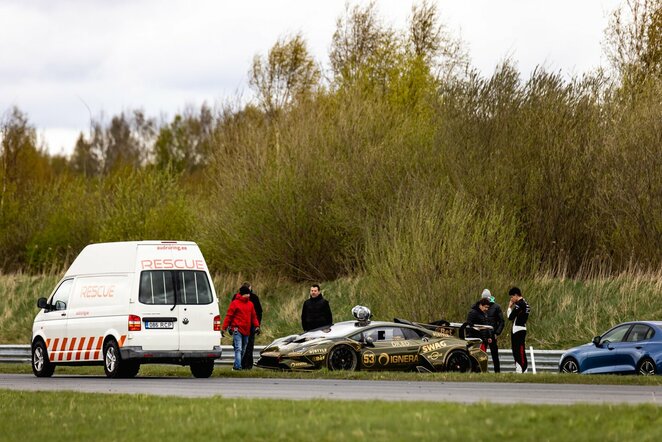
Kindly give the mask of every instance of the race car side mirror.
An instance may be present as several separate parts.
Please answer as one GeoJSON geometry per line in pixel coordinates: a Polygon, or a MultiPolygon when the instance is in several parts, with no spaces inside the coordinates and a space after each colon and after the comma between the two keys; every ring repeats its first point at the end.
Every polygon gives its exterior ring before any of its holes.
{"type": "Polygon", "coordinates": [[[593,343],[596,347],[600,347],[600,336],[595,336],[592,341],[593,343]]]}
{"type": "Polygon", "coordinates": [[[369,347],[374,347],[374,341],[372,337],[366,337],[365,341],[365,345],[369,347]]]}

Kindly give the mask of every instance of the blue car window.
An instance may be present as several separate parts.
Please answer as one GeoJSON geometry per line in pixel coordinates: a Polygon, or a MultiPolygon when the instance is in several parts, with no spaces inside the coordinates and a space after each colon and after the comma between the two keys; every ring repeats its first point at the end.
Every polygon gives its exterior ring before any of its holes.
{"type": "Polygon", "coordinates": [[[624,325],[620,325],[609,331],[604,335],[602,336],[601,341],[603,343],[607,342],[614,343],[623,342],[624,339],[627,332],[631,326],[629,323],[624,325]]]}
{"type": "Polygon", "coordinates": [[[654,329],[649,327],[649,329],[644,339],[651,339],[655,334],[655,333],[654,329]]]}
{"type": "Polygon", "coordinates": [[[627,337],[627,342],[638,342],[647,339],[648,334],[651,329],[650,327],[644,324],[635,324],[632,328],[627,337]]]}

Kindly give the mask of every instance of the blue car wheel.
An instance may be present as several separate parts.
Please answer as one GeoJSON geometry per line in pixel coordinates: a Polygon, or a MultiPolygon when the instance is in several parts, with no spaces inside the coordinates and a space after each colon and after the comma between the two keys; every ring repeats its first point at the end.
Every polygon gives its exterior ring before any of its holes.
{"type": "Polygon", "coordinates": [[[638,375],[649,376],[656,374],[656,367],[653,361],[648,358],[643,358],[638,365],[637,372],[638,375]]]}
{"type": "Polygon", "coordinates": [[[575,374],[579,373],[579,366],[577,360],[571,357],[564,359],[559,368],[560,373],[575,373],[575,374]]]}

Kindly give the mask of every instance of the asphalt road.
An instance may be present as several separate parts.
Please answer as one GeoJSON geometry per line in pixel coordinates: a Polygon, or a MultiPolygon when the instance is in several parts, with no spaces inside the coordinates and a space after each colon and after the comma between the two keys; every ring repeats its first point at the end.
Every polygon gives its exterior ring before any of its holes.
{"type": "Polygon", "coordinates": [[[347,400],[422,401],[473,403],[487,401],[496,403],[561,404],[587,403],[602,404],[637,404],[646,403],[662,405],[662,387],[655,386],[537,384],[480,383],[462,382],[432,382],[286,379],[258,378],[215,378],[205,379],[183,378],[152,378],[114,379],[92,376],[56,376],[43,379],[21,374],[0,374],[0,389],[35,391],[52,391],[65,390],[96,393],[120,393],[191,397],[206,397],[218,395],[229,398],[316,399],[347,400]]]}

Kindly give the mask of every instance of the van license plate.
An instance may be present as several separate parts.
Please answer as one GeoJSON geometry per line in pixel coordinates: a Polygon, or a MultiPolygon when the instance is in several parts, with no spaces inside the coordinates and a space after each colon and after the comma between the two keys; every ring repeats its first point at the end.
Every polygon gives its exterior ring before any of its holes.
{"type": "Polygon", "coordinates": [[[172,329],[175,327],[174,326],[173,322],[169,321],[148,321],[150,322],[145,322],[145,328],[150,329],[172,329]]]}

